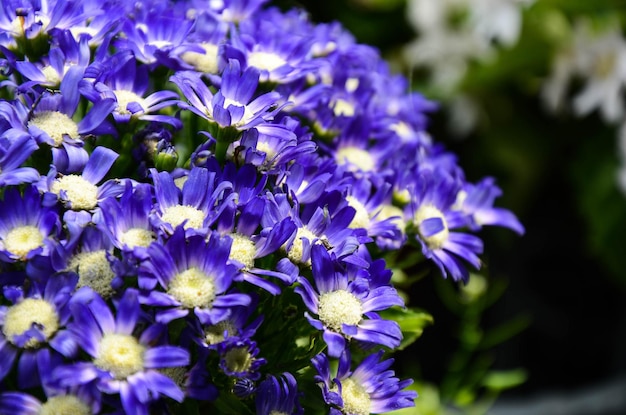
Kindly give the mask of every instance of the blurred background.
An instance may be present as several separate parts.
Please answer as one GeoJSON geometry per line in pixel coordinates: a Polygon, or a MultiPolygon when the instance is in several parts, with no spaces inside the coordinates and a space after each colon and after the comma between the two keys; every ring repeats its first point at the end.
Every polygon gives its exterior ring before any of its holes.
{"type": "Polygon", "coordinates": [[[505,229],[485,229],[481,234],[485,242],[484,268],[468,287],[459,287],[432,274],[410,287],[411,302],[431,313],[435,324],[426,328],[420,340],[396,355],[401,376],[417,377],[420,396],[417,413],[570,414],[626,414],[626,265],[626,119],[623,106],[626,81],[626,2],[618,0],[336,0],[273,1],[282,8],[303,7],[315,22],[340,21],[360,42],[376,47],[396,72],[406,74],[415,90],[440,103],[440,108],[432,117],[429,133],[456,153],[468,179],[475,182],[486,176],[495,177],[504,194],[495,204],[515,212],[527,230],[522,238],[505,229]]]}

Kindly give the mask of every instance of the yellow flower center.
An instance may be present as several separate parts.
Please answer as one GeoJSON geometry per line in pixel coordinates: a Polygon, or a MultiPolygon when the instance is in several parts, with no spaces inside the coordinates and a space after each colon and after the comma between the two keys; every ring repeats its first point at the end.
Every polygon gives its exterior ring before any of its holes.
{"type": "Polygon", "coordinates": [[[147,106],[144,99],[138,95],[131,91],[125,90],[114,90],[118,105],[116,111],[120,114],[128,115],[132,113],[127,109],[128,104],[135,102],[139,104],[144,111],[147,106]]]}
{"type": "Polygon", "coordinates": [[[230,259],[242,263],[245,269],[253,268],[255,259],[256,249],[253,241],[249,237],[239,234],[232,234],[228,236],[230,236],[233,241],[231,247],[230,255],[230,259]]]}
{"type": "MultiPolygon", "coordinates": [[[[33,298],[27,298],[22,301],[8,308],[5,318],[5,322],[2,330],[5,336],[10,342],[14,343],[14,336],[21,335],[36,324],[47,340],[59,329],[59,320],[54,306],[45,300],[33,298]]],[[[38,346],[40,342],[32,338],[26,343],[25,347],[30,348],[38,346]]]]}
{"type": "Polygon", "coordinates": [[[226,352],[224,356],[224,360],[227,368],[232,372],[240,373],[248,371],[253,363],[254,359],[248,351],[247,348],[241,347],[234,347],[226,352]]]}
{"type": "Polygon", "coordinates": [[[306,238],[310,242],[314,241],[318,237],[312,232],[305,227],[302,227],[297,230],[296,236],[292,244],[287,253],[288,258],[293,262],[298,263],[304,262],[303,261],[304,246],[301,238],[306,238]]]}
{"type": "Polygon", "coordinates": [[[194,228],[193,229],[201,228],[205,217],[204,212],[191,206],[181,205],[177,205],[166,208],[161,218],[164,222],[168,223],[174,227],[177,227],[185,221],[184,229],[194,228]]]}
{"type": "Polygon", "coordinates": [[[353,172],[355,170],[366,171],[370,171],[374,170],[376,164],[374,158],[365,150],[357,147],[349,146],[338,149],[335,158],[336,162],[340,165],[347,165],[350,167],[354,167],[353,172]]]}
{"type": "Polygon", "coordinates": [[[181,58],[186,62],[194,67],[197,71],[207,73],[218,73],[218,46],[210,43],[200,43],[199,45],[206,53],[192,52],[186,52],[182,54],[181,58]]]}
{"type": "Polygon", "coordinates": [[[42,246],[43,245],[44,237],[37,227],[28,225],[14,228],[7,235],[4,240],[4,246],[6,250],[13,254],[23,258],[31,251],[42,246]]]}
{"type": "Polygon", "coordinates": [[[362,319],[362,307],[361,303],[353,294],[343,290],[337,290],[330,292],[324,293],[320,295],[318,307],[318,314],[320,321],[326,325],[331,330],[340,332],[343,324],[352,325],[357,325],[362,319]]]}
{"type": "Polygon", "coordinates": [[[369,214],[366,207],[358,200],[352,196],[347,196],[346,199],[349,205],[354,208],[356,212],[354,217],[349,225],[349,228],[361,228],[368,229],[370,225],[370,219],[369,214]]]}
{"type": "Polygon", "coordinates": [[[227,332],[229,336],[233,336],[239,334],[237,329],[229,320],[226,320],[210,326],[205,329],[205,339],[206,343],[212,345],[220,343],[224,341],[225,337],[223,332],[227,332]]]}
{"type": "Polygon", "coordinates": [[[72,395],[61,395],[59,396],[54,396],[50,398],[43,404],[39,410],[38,415],[91,415],[92,412],[88,406],[78,398],[72,395]]]}
{"type": "Polygon", "coordinates": [[[346,414],[355,415],[369,415],[371,412],[371,399],[365,388],[351,378],[348,378],[341,381],[342,388],[342,392],[341,394],[343,402],[343,407],[342,411],[346,414]]]}
{"type": "Polygon", "coordinates": [[[332,108],[335,115],[338,116],[344,116],[349,117],[354,116],[355,112],[355,108],[353,104],[345,100],[341,99],[335,100],[332,108]]]}
{"type": "Polygon", "coordinates": [[[58,194],[62,191],[64,191],[68,200],[71,204],[71,208],[74,210],[90,210],[96,207],[98,200],[97,194],[98,190],[97,186],[89,182],[79,175],[69,174],[55,180],[52,184],[51,189],[52,193],[58,194]]]}
{"type": "Polygon", "coordinates": [[[98,356],[94,361],[95,366],[103,370],[109,371],[116,379],[125,379],[129,376],[144,369],[144,357],[145,347],[139,343],[137,339],[130,335],[110,333],[104,335],[100,342],[98,356]]]}
{"type": "Polygon", "coordinates": [[[132,228],[120,234],[120,241],[125,245],[130,248],[141,247],[147,247],[154,241],[155,237],[154,233],[148,230],[140,228],[132,228]]]}
{"type": "Polygon", "coordinates": [[[34,126],[42,130],[46,133],[53,139],[55,147],[59,147],[63,142],[63,137],[67,135],[72,138],[76,138],[79,136],[77,124],[68,116],[58,111],[44,111],[37,114],[29,121],[29,126],[34,126]]]}
{"type": "Polygon", "coordinates": [[[272,71],[286,64],[286,61],[281,57],[273,53],[258,51],[249,54],[247,59],[248,65],[262,70],[272,71]]]}
{"type": "Polygon", "coordinates": [[[175,276],[170,283],[167,292],[183,305],[182,306],[186,308],[205,307],[210,307],[216,295],[214,281],[197,268],[193,267],[175,276]]]}
{"type": "Polygon", "coordinates": [[[105,298],[111,297],[114,293],[111,283],[116,275],[111,268],[105,250],[96,250],[96,251],[80,253],[75,256],[70,262],[69,268],[73,270],[80,276],[77,284],[77,288],[85,286],[91,287],[95,291],[105,298]]]}
{"type": "Polygon", "coordinates": [[[414,218],[414,222],[418,227],[418,231],[421,223],[426,219],[437,218],[441,220],[443,225],[442,229],[436,233],[429,236],[424,235],[420,232],[421,239],[432,249],[438,249],[442,247],[444,243],[448,240],[449,232],[446,220],[444,214],[437,208],[431,205],[425,205],[420,207],[414,218]]]}

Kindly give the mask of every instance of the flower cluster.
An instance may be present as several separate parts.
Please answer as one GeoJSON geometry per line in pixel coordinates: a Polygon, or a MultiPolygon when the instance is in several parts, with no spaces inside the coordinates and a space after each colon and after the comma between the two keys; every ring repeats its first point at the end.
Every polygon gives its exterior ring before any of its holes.
{"type": "Polygon", "coordinates": [[[488,224],[524,232],[514,215],[493,205],[500,191],[490,177],[475,184],[467,182],[455,158],[426,134],[427,114],[435,105],[409,89],[406,79],[392,74],[375,49],[357,43],[338,23],[313,25],[302,11],[267,7],[264,0],[101,2],[62,0],[25,1],[4,4],[0,10],[0,193],[0,392],[0,413],[182,413],[204,405],[226,413],[282,414],[315,411],[362,415],[412,406],[416,393],[406,389],[412,380],[398,380],[383,354],[399,346],[403,336],[397,322],[384,318],[384,310],[405,306],[392,281],[385,254],[394,250],[418,256],[458,282],[468,280],[468,267],[479,268],[483,243],[475,233],[488,224]]]}

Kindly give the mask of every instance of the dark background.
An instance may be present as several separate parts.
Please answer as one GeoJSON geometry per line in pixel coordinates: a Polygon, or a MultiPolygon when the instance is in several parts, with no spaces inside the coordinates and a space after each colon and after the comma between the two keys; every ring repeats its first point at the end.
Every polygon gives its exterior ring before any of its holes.
{"type": "MultiPolygon", "coordinates": [[[[626,375],[626,250],[623,237],[626,233],[626,197],[615,188],[615,170],[617,165],[615,129],[608,127],[594,114],[582,120],[566,114],[556,116],[545,112],[536,92],[520,75],[498,81],[497,85],[479,85],[474,91],[490,118],[468,137],[458,139],[450,135],[445,110],[434,114],[429,131],[456,154],[470,182],[488,175],[496,177],[505,194],[496,204],[514,211],[527,229],[522,238],[505,229],[486,229],[481,233],[487,249],[483,257],[489,277],[508,284],[504,294],[484,315],[481,323],[486,329],[521,316],[531,322],[523,331],[492,350],[493,368],[502,370],[523,367],[528,373],[527,382],[503,393],[502,399],[517,399],[553,391],[559,393],[576,391],[626,375]]],[[[390,4],[389,10],[373,10],[345,0],[326,1],[303,0],[273,2],[283,7],[302,7],[309,11],[313,21],[324,22],[338,20],[362,42],[377,47],[385,57],[393,57],[400,47],[415,36],[404,20],[404,9],[390,4]]],[[[437,294],[438,276],[432,275],[417,283],[411,301],[433,314],[436,323],[427,329],[419,341],[396,357],[401,362],[418,361],[423,379],[436,384],[442,380],[450,357],[458,341],[456,335],[458,319],[442,302],[437,294]]],[[[547,75],[548,66],[519,69],[534,70],[537,78],[547,75]]]]}

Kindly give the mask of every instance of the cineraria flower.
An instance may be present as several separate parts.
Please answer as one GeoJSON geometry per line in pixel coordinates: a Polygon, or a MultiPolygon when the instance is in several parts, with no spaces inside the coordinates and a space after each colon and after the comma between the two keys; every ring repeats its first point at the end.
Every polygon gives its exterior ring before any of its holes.
{"type": "Polygon", "coordinates": [[[455,281],[461,280],[466,282],[469,277],[469,272],[461,261],[462,258],[476,268],[480,268],[480,260],[477,255],[483,252],[483,243],[477,236],[461,232],[453,232],[452,229],[466,227],[469,223],[466,213],[452,209],[461,185],[442,171],[423,171],[419,175],[409,192],[414,196],[407,208],[410,220],[409,227],[416,231],[416,238],[422,246],[422,252],[426,258],[432,259],[445,277],[449,272],[455,281]]]}
{"type": "Polygon", "coordinates": [[[0,306],[0,356],[0,382],[9,373],[18,355],[18,386],[22,389],[38,386],[46,381],[52,369],[59,364],[60,356],[72,357],[77,349],[75,340],[63,328],[69,322],[70,314],[67,305],[76,283],[76,277],[68,275],[55,275],[44,284],[32,283],[27,293],[21,287],[11,286],[4,286],[4,296],[14,304],[7,306],[0,306]]]}
{"type": "Polygon", "coordinates": [[[235,266],[227,263],[229,256],[231,240],[213,233],[207,238],[199,235],[193,235],[186,238],[183,227],[178,227],[165,244],[151,244],[148,249],[148,259],[141,263],[138,270],[140,288],[149,291],[142,299],[142,303],[150,306],[166,308],[156,312],[156,321],[165,323],[184,317],[191,312],[204,324],[215,324],[227,318],[231,313],[234,306],[248,305],[252,299],[246,294],[228,292],[237,271],[235,266]],[[158,283],[166,292],[154,290],[158,283]]]}
{"type": "Polygon", "coordinates": [[[475,185],[467,183],[464,188],[458,193],[456,203],[462,211],[469,215],[471,221],[470,226],[472,230],[479,230],[485,225],[495,225],[508,228],[514,231],[520,235],[524,233],[524,227],[515,216],[512,212],[506,209],[494,207],[494,200],[502,194],[500,188],[495,185],[495,180],[488,176],[475,185]]]}
{"type": "Polygon", "coordinates": [[[299,415],[303,414],[303,409],[300,404],[298,399],[300,394],[298,391],[296,379],[291,373],[285,372],[281,376],[277,377],[270,375],[260,383],[256,391],[256,395],[255,402],[257,415],[267,415],[288,414],[299,415]]]}
{"type": "Polygon", "coordinates": [[[220,360],[219,367],[226,375],[232,378],[242,379],[246,379],[254,381],[260,378],[259,368],[266,363],[266,359],[257,357],[259,352],[256,342],[248,338],[230,337],[218,344],[217,348],[220,355],[220,360]]]}
{"type": "Polygon", "coordinates": [[[233,186],[228,181],[219,181],[217,173],[202,167],[195,167],[190,170],[180,190],[171,174],[167,172],[158,172],[155,168],[150,171],[154,184],[156,203],[152,217],[153,225],[167,234],[172,234],[177,228],[182,226],[190,234],[206,234],[209,227],[227,205],[224,195],[225,191],[233,186]]]}
{"type": "Polygon", "coordinates": [[[109,180],[98,186],[98,184],[106,175],[119,155],[108,147],[98,146],[92,152],[81,174],[70,174],[57,176],[57,171],[53,164],[47,177],[43,178],[39,184],[40,189],[48,195],[52,195],[62,201],[69,209],[93,211],[101,201],[109,197],[114,197],[123,192],[124,187],[120,180],[109,180]]]}
{"type": "Polygon", "coordinates": [[[331,374],[330,363],[325,354],[320,354],[314,357],[311,361],[318,373],[315,378],[322,390],[325,402],[331,406],[329,415],[363,415],[384,413],[407,407],[414,406],[413,402],[417,395],[416,391],[402,390],[414,382],[410,379],[400,381],[389,368],[393,364],[393,359],[380,361],[383,354],[383,350],[368,356],[360,363],[354,371],[350,371],[350,354],[346,351],[340,358],[336,375],[331,374]]]}
{"type": "Polygon", "coordinates": [[[381,273],[376,275],[363,270],[354,279],[350,279],[323,247],[317,245],[312,247],[312,270],[315,287],[305,278],[301,277],[298,280],[300,284],[295,290],[302,298],[307,307],[317,318],[306,312],[305,315],[311,325],[317,329],[323,331],[323,337],[328,347],[329,356],[339,357],[346,348],[347,340],[353,339],[368,343],[380,344],[393,348],[399,346],[402,336],[399,325],[394,321],[380,319],[376,312],[394,306],[404,306],[403,301],[393,287],[389,284],[391,273],[379,267],[371,267],[371,271],[381,273]]]}
{"type": "Polygon", "coordinates": [[[138,336],[135,332],[140,320],[140,309],[137,290],[127,289],[117,305],[117,312],[113,313],[99,295],[85,287],[75,293],[71,306],[73,321],[69,328],[80,346],[93,360],[81,361],[64,366],[58,366],[52,374],[54,384],[62,388],[93,384],[101,391],[108,394],[119,394],[125,413],[148,414],[148,404],[163,395],[180,402],[185,396],[174,381],[156,370],[167,367],[185,366],[189,364],[189,353],[182,348],[168,345],[154,345],[161,331],[158,326],[148,326],[138,336]]]}
{"type": "Polygon", "coordinates": [[[272,118],[276,110],[268,111],[281,98],[277,92],[268,92],[254,98],[259,80],[259,74],[257,70],[251,67],[242,71],[237,60],[231,59],[222,76],[221,86],[217,93],[213,94],[203,81],[199,73],[186,71],[178,72],[170,78],[179,88],[190,104],[180,102],[181,108],[189,110],[201,117],[217,124],[222,128],[233,127],[239,130],[246,130],[272,118]]]}
{"type": "Polygon", "coordinates": [[[29,394],[21,392],[7,392],[0,394],[0,413],[16,415],[34,415],[57,414],[88,415],[99,413],[99,402],[92,397],[84,388],[78,388],[78,392],[72,393],[53,391],[46,391],[47,399],[43,402],[29,394]]]}
{"type": "Polygon", "coordinates": [[[105,199],[100,205],[100,211],[102,219],[97,225],[102,228],[111,236],[112,243],[125,253],[131,253],[138,258],[144,258],[147,247],[156,239],[156,234],[150,223],[150,214],[152,206],[152,187],[148,184],[138,184],[134,187],[129,180],[120,199],[112,198],[105,199]]]}
{"type": "Polygon", "coordinates": [[[4,198],[0,204],[0,245],[0,261],[7,262],[26,261],[37,255],[48,255],[50,250],[49,241],[58,236],[61,225],[57,211],[52,207],[44,206],[36,186],[27,186],[22,196],[16,187],[7,188],[4,193],[4,198]]]}
{"type": "Polygon", "coordinates": [[[145,8],[149,11],[138,9],[132,18],[126,17],[122,25],[124,36],[117,39],[114,43],[118,50],[131,50],[139,61],[155,66],[160,63],[173,68],[179,68],[178,56],[191,48],[184,44],[185,38],[191,30],[194,22],[183,17],[172,15],[170,9],[166,9],[161,12],[145,8]]]}
{"type": "Polygon", "coordinates": [[[19,85],[19,90],[26,91],[34,85],[42,87],[57,89],[63,81],[66,75],[74,79],[70,83],[76,83],[82,76],[85,69],[88,65],[91,57],[87,42],[87,38],[81,38],[80,42],[75,40],[69,30],[55,32],[55,37],[56,43],[51,46],[47,57],[42,58],[40,62],[20,61],[15,61],[15,69],[26,78],[30,80],[19,85]]]}
{"type": "Polygon", "coordinates": [[[179,96],[175,92],[166,90],[158,91],[144,97],[149,85],[148,68],[144,66],[138,66],[131,52],[121,52],[108,58],[108,62],[98,63],[101,72],[95,75],[95,83],[82,82],[81,93],[91,101],[95,103],[103,99],[113,99],[117,104],[112,114],[114,119],[117,123],[127,123],[133,119],[163,123],[179,128],[183,125],[178,119],[172,116],[157,114],[152,114],[163,108],[176,104],[179,96]]]}

